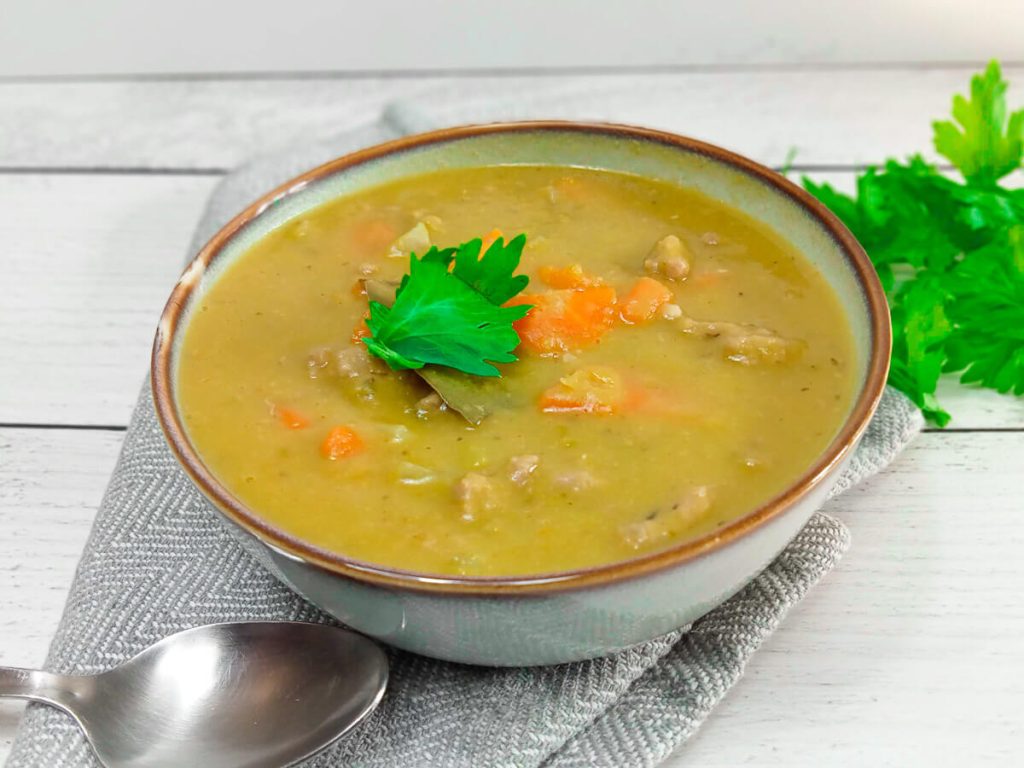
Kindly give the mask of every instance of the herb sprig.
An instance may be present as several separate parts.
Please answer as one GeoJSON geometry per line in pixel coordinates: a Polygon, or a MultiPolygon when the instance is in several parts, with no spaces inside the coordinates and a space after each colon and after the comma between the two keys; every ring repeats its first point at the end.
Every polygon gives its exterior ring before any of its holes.
{"type": "Polygon", "coordinates": [[[942,372],[960,372],[963,383],[975,383],[1006,393],[1024,394],[1024,189],[1008,189],[997,182],[1020,167],[1024,150],[1024,109],[1008,115],[1005,97],[1007,86],[995,61],[972,79],[969,97],[954,96],[951,121],[934,121],[934,148],[962,174],[962,182],[941,174],[936,167],[915,154],[905,162],[890,160],[879,168],[870,168],[858,178],[853,197],[804,177],[804,186],[842,219],[866,249],[875,266],[890,302],[894,339],[889,384],[909,395],[930,420],[944,427],[951,418],[934,396],[942,372]]]}
{"type": "Polygon", "coordinates": [[[492,363],[506,363],[518,360],[513,351],[520,341],[512,324],[531,310],[531,305],[501,306],[525,288],[529,281],[526,275],[515,275],[526,239],[524,234],[506,242],[500,236],[481,258],[482,240],[474,239],[454,248],[431,248],[421,257],[410,253],[410,269],[399,285],[394,303],[389,307],[376,301],[370,301],[370,315],[366,322],[371,334],[363,340],[368,349],[394,369],[418,369],[427,364],[441,365],[479,376],[499,376],[500,372],[492,363]]]}

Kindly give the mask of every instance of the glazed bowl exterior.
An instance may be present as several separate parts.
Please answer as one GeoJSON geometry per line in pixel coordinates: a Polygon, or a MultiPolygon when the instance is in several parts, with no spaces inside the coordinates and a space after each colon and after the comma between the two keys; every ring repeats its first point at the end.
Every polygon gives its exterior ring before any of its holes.
{"type": "Polygon", "coordinates": [[[554,122],[529,122],[460,127],[409,137],[351,154],[312,170],[263,196],[221,229],[187,267],[167,303],[154,340],[152,378],[157,414],[172,449],[187,473],[243,545],[287,585],[347,625],[397,647],[432,657],[473,664],[511,666],[559,663],[600,656],[656,637],[698,619],[744,586],[790,542],[827,497],[873,413],[884,388],[890,348],[890,327],[884,295],[865,253],[837,219],[801,189],[770,170],[723,149],[672,134],[627,126],[554,122]],[[709,535],[624,562],[574,571],[506,578],[449,577],[415,573],[353,560],[296,538],[266,522],[229,492],[206,467],[182,423],[175,388],[178,354],[191,311],[219,274],[266,234],[329,200],[397,179],[438,169],[507,164],[538,164],[582,166],[631,173],[697,189],[761,221],[792,243],[817,267],[838,296],[849,321],[857,354],[858,390],[844,424],[812,466],[774,499],[709,535]]]}

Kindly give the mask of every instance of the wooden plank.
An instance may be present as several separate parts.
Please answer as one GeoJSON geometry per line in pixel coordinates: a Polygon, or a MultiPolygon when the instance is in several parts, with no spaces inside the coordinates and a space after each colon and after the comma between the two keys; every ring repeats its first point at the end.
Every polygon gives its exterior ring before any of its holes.
{"type": "Polygon", "coordinates": [[[306,0],[300,12],[272,0],[248,0],[243,13],[237,4],[185,0],[149,7],[112,0],[92,0],[87,7],[72,3],[61,7],[58,25],[46,4],[17,3],[6,9],[0,32],[0,70],[22,74],[180,72],[340,69],[584,66],[755,62],[959,61],[1018,56],[1024,30],[1015,0],[991,0],[974,6],[950,0],[934,0],[926,5],[863,0],[857,4],[718,0],[712,13],[696,13],[688,4],[649,0],[603,4],[597,14],[588,0],[520,0],[516,3],[435,1],[427,13],[412,13],[406,0],[377,0],[372,3],[338,3],[327,0],[306,0]]]}
{"type": "MultiPolygon", "coordinates": [[[[193,227],[216,179],[151,175],[83,176],[82,175],[0,175],[0,242],[4,242],[8,260],[6,297],[0,309],[0,419],[0,423],[85,424],[125,425],[145,372],[156,319],[181,266],[193,227]]],[[[1024,399],[960,387],[952,379],[943,386],[942,401],[954,415],[956,428],[1024,427],[1024,399]]],[[[853,182],[849,172],[814,175],[844,189],[853,182]]]]}
{"type": "MultiPolygon", "coordinates": [[[[0,665],[41,667],[63,609],[64,600],[123,437],[121,432],[100,431],[0,429],[0,546],[0,665]]],[[[0,699],[0,764],[5,760],[23,704],[0,699]]]]}
{"type": "MultiPolygon", "coordinates": [[[[734,766],[1009,765],[1019,758],[1024,735],[1017,709],[1024,678],[1024,606],[1018,597],[1024,587],[1023,532],[1019,491],[1020,467],[1024,465],[1024,433],[927,433],[882,475],[837,499],[828,507],[852,528],[855,543],[838,568],[798,607],[753,661],[747,675],[671,765],[734,766]]],[[[0,664],[33,665],[41,663],[76,562],[120,444],[118,432],[0,429],[0,530],[16,533],[0,538],[0,664]]],[[[0,761],[4,759],[19,708],[0,702],[0,761]]]]}
{"type": "Polygon", "coordinates": [[[0,422],[59,424],[125,424],[144,377],[158,315],[183,264],[190,235],[215,179],[199,177],[42,176],[0,175],[0,240],[4,249],[4,294],[0,313],[0,422]]]}
{"type": "Polygon", "coordinates": [[[1024,757],[1024,728],[1015,703],[1024,692],[1024,605],[1019,598],[1024,585],[1024,528],[1021,524],[1020,471],[1024,463],[1024,434],[923,434],[887,472],[836,500],[829,508],[853,529],[853,545],[836,570],[802,603],[752,663],[746,678],[672,765],[731,766],[751,764],[792,768],[827,766],[1019,765],[1024,757]]]}
{"type": "MultiPolygon", "coordinates": [[[[948,114],[953,92],[963,92],[974,67],[953,65],[948,69],[716,72],[584,76],[510,77],[329,78],[17,83],[0,82],[0,166],[225,168],[276,146],[332,134],[376,117],[382,106],[396,99],[410,99],[436,114],[440,124],[530,117],[606,119],[670,129],[723,145],[778,166],[794,146],[801,164],[840,164],[876,162],[888,156],[930,150],[930,120],[948,114]]],[[[1024,103],[1024,68],[1010,68],[1011,104],[1024,103]]]]}

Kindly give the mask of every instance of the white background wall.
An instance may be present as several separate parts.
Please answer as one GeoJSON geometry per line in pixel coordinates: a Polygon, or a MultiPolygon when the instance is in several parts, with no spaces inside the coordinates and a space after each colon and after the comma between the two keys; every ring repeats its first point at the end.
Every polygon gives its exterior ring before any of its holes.
{"type": "Polygon", "coordinates": [[[210,72],[438,70],[453,69],[655,66],[822,63],[973,62],[998,57],[1007,62],[1024,60],[1024,0],[703,0],[357,0],[244,0],[0,0],[0,76],[210,72]]]}

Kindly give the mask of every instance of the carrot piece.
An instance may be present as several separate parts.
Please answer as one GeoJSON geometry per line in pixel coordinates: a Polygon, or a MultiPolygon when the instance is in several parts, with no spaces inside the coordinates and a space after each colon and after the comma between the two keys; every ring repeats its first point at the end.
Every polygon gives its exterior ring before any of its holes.
{"type": "Polygon", "coordinates": [[[641,277],[625,297],[620,306],[620,315],[623,321],[630,324],[642,323],[651,320],[660,308],[671,300],[673,296],[672,292],[660,282],[650,277],[641,277]]]}
{"type": "Polygon", "coordinates": [[[394,227],[380,219],[367,219],[356,224],[352,231],[354,241],[359,245],[371,250],[377,251],[385,249],[395,240],[398,234],[394,227]]]}
{"type": "Polygon", "coordinates": [[[620,406],[628,402],[628,393],[619,375],[613,369],[601,367],[581,369],[560,379],[559,383],[543,392],[538,403],[542,411],[550,413],[612,413],[618,410],[620,406]]]}
{"type": "Polygon", "coordinates": [[[541,411],[548,413],[612,413],[612,405],[591,400],[585,397],[553,387],[545,391],[538,400],[541,411]]]}
{"type": "Polygon", "coordinates": [[[323,457],[332,461],[348,457],[360,452],[364,449],[364,443],[357,433],[350,427],[343,425],[339,425],[332,428],[328,433],[321,444],[320,451],[323,457]]]}
{"type": "Polygon", "coordinates": [[[369,311],[367,311],[360,320],[355,327],[350,338],[353,343],[358,344],[362,341],[362,339],[372,335],[366,321],[369,316],[369,311]]]}
{"type": "Polygon", "coordinates": [[[677,388],[670,390],[662,388],[655,384],[651,385],[635,381],[627,381],[625,394],[619,410],[630,413],[641,414],[654,418],[679,418],[688,422],[705,421],[705,414],[699,404],[686,390],[677,388]]]}
{"type": "Polygon", "coordinates": [[[623,402],[623,410],[634,412],[645,412],[664,416],[686,412],[681,409],[682,405],[669,393],[663,390],[647,388],[634,382],[627,389],[627,393],[623,402]]]}
{"type": "Polygon", "coordinates": [[[712,270],[695,274],[691,274],[687,282],[691,287],[706,288],[714,286],[720,283],[729,272],[725,270],[712,270]]]}
{"type": "Polygon", "coordinates": [[[481,253],[485,253],[498,238],[503,237],[503,232],[499,229],[495,228],[481,238],[482,242],[481,253]]]}
{"type": "Polygon", "coordinates": [[[574,264],[564,267],[542,266],[538,272],[540,280],[551,287],[558,289],[572,289],[598,286],[604,284],[600,278],[586,274],[580,264],[574,264]]]}
{"type": "Polygon", "coordinates": [[[303,429],[309,426],[310,422],[303,414],[293,409],[283,406],[274,406],[274,410],[278,419],[281,424],[289,429],[296,430],[303,429]]]}
{"type": "Polygon", "coordinates": [[[510,301],[508,305],[534,304],[528,315],[513,324],[525,349],[543,354],[557,354],[599,341],[615,324],[616,291],[610,286],[594,286],[578,290],[559,290],[538,294],[519,295],[510,301]]]}
{"type": "Polygon", "coordinates": [[[578,177],[574,176],[563,176],[558,179],[552,184],[552,188],[557,196],[570,201],[577,202],[585,200],[589,195],[586,183],[578,177]]]}

